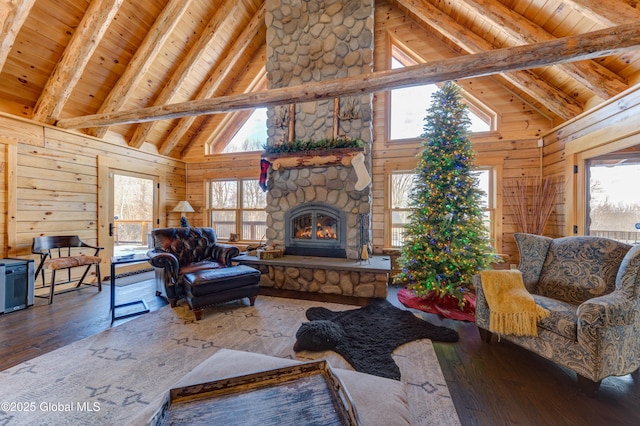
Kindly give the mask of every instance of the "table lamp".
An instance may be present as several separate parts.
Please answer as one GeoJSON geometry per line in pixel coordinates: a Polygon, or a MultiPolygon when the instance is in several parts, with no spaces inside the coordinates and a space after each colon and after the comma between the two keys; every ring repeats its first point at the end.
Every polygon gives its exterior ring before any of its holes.
{"type": "Polygon", "coordinates": [[[179,201],[177,205],[173,208],[173,212],[181,212],[180,226],[183,227],[188,227],[190,226],[187,220],[185,213],[190,212],[195,212],[195,211],[188,201],[184,200],[183,201],[179,201]]]}

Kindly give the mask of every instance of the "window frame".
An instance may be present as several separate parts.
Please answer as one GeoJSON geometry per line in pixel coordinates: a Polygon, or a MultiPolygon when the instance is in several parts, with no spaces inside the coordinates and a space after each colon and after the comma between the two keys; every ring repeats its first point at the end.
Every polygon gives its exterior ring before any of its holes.
{"type": "Polygon", "coordinates": [[[398,246],[393,244],[394,224],[393,220],[394,212],[410,212],[414,209],[410,207],[404,208],[393,208],[393,192],[392,177],[395,175],[410,175],[417,176],[415,170],[394,170],[386,173],[385,180],[387,191],[385,191],[385,225],[386,230],[384,237],[384,247],[397,248],[403,247],[401,242],[398,246]]]}
{"type": "MultiPolygon", "coordinates": [[[[256,109],[250,109],[248,110],[243,110],[226,113],[214,130],[204,143],[204,155],[207,156],[226,154],[222,152],[226,146],[247,122],[247,121],[256,109]]],[[[243,93],[252,93],[267,89],[266,67],[262,67],[260,71],[246,89],[243,93]]],[[[227,154],[250,153],[260,151],[239,151],[227,154]]]]}
{"type": "MultiPolygon", "coordinates": [[[[485,104],[468,93],[461,87],[462,100],[468,107],[470,112],[484,120],[488,120],[489,130],[480,132],[469,132],[470,136],[477,137],[486,136],[494,133],[498,130],[499,115],[485,104]]],[[[392,61],[394,58],[405,67],[425,63],[425,60],[413,52],[409,51],[390,39],[387,60],[387,69],[392,69],[392,61]]],[[[384,91],[385,101],[385,140],[387,144],[391,144],[412,143],[421,140],[419,136],[414,138],[392,139],[391,134],[392,96],[393,89],[389,89],[384,91]]]]}
{"type": "MultiPolygon", "coordinates": [[[[243,222],[244,212],[257,212],[266,213],[266,197],[264,206],[256,208],[244,208],[244,183],[247,181],[254,181],[258,184],[258,180],[254,177],[217,177],[215,178],[210,178],[206,180],[206,200],[205,217],[209,227],[215,228],[213,217],[214,212],[234,212],[235,216],[235,234],[239,234],[239,241],[244,242],[259,242],[261,239],[243,239],[243,222]],[[224,182],[235,182],[237,186],[235,208],[214,208],[212,205],[211,188],[213,182],[224,182]]],[[[218,240],[228,242],[230,241],[230,235],[224,236],[217,233],[218,240]]],[[[265,229],[266,227],[266,218],[265,220],[265,229]]]]}
{"type": "MultiPolygon", "coordinates": [[[[499,252],[502,248],[502,225],[500,220],[501,214],[502,196],[497,183],[501,178],[502,166],[502,161],[489,161],[476,164],[474,170],[489,170],[489,193],[487,194],[488,206],[483,208],[483,212],[489,211],[489,237],[494,248],[499,252]]],[[[408,168],[404,165],[385,172],[385,183],[386,187],[384,204],[385,208],[384,217],[384,247],[395,249],[401,249],[403,244],[397,245],[393,245],[393,213],[397,211],[408,211],[412,210],[411,208],[405,209],[394,209],[392,205],[392,200],[393,194],[391,180],[393,175],[402,174],[415,174],[415,168],[408,168]]]]}

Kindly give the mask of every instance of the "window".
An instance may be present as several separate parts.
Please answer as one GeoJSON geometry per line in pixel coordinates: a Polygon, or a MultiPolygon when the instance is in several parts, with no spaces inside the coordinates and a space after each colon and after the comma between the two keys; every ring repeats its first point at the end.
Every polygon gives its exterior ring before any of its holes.
{"type": "MultiPolygon", "coordinates": [[[[389,90],[388,122],[389,140],[395,140],[418,139],[423,132],[424,118],[431,102],[431,96],[439,88],[434,84],[389,90]]],[[[495,129],[495,113],[485,106],[467,96],[462,95],[468,107],[469,116],[471,123],[469,130],[471,133],[491,131],[495,129]]],[[[395,69],[418,64],[411,58],[397,47],[392,45],[391,69],[395,69]]]]}
{"type": "Polygon", "coordinates": [[[231,234],[238,234],[242,241],[258,241],[262,239],[266,231],[266,194],[259,186],[257,179],[221,179],[208,181],[208,207],[210,226],[214,228],[220,240],[228,240],[231,234]]]}
{"type": "Polygon", "coordinates": [[[484,215],[484,222],[489,231],[489,235],[491,240],[495,241],[496,239],[495,219],[496,215],[496,200],[494,188],[495,174],[493,168],[479,168],[477,171],[477,175],[479,188],[483,191],[483,196],[481,200],[481,205],[484,215]]]}
{"type": "Polygon", "coordinates": [[[409,193],[416,175],[412,172],[394,172],[389,175],[389,200],[391,224],[390,228],[391,232],[391,247],[401,247],[404,239],[404,228],[409,222],[409,215],[412,210],[409,204],[409,193]]]}
{"type": "MultiPolygon", "coordinates": [[[[390,220],[387,246],[396,247],[401,247],[404,239],[404,228],[409,222],[409,216],[412,211],[409,195],[413,182],[417,175],[412,171],[400,171],[389,173],[388,186],[388,198],[389,213],[387,216],[390,220]]],[[[479,188],[484,192],[481,202],[481,206],[483,210],[485,223],[489,231],[490,237],[495,242],[496,232],[495,218],[496,216],[496,205],[494,185],[495,179],[495,173],[493,167],[484,167],[477,170],[477,175],[479,188]]]]}
{"type": "Polygon", "coordinates": [[[587,185],[585,185],[587,191],[587,214],[584,234],[610,238],[629,244],[637,244],[640,240],[640,195],[629,188],[628,182],[637,182],[640,178],[640,155],[631,153],[605,155],[591,159],[586,162],[587,172],[587,185]]]}
{"type": "Polygon", "coordinates": [[[267,140],[267,108],[256,108],[246,120],[221,152],[226,153],[254,151],[261,151],[267,140]]]}

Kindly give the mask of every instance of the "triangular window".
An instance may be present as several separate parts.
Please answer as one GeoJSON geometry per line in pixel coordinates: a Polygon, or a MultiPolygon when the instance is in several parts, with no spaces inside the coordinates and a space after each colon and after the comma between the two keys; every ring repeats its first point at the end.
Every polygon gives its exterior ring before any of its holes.
{"type": "MultiPolygon", "coordinates": [[[[436,84],[424,85],[390,90],[389,103],[390,101],[388,126],[389,132],[389,140],[418,139],[423,132],[424,118],[431,102],[431,96],[438,88],[436,84]]],[[[471,121],[470,133],[487,132],[494,130],[496,114],[488,108],[477,101],[471,99],[463,94],[463,100],[469,107],[469,117],[471,121]]],[[[392,69],[415,65],[417,62],[393,44],[392,49],[391,65],[392,69]]]]}
{"type": "Polygon", "coordinates": [[[226,153],[257,151],[262,150],[267,140],[267,108],[256,108],[234,135],[229,142],[221,152],[226,153]]]}

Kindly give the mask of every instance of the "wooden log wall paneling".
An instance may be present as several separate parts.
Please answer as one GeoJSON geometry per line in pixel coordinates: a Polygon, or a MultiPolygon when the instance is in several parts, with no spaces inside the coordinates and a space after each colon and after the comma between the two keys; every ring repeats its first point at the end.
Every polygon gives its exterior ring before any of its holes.
{"type": "Polygon", "coordinates": [[[206,213],[206,181],[211,179],[226,178],[251,178],[258,179],[260,174],[260,152],[251,152],[249,153],[221,154],[208,157],[206,162],[188,164],[188,176],[187,181],[188,199],[196,211],[189,218],[191,226],[210,226],[206,213]]]}
{"type": "MultiPolygon", "coordinates": [[[[554,126],[552,120],[533,108],[504,87],[497,78],[485,77],[457,81],[464,91],[490,108],[498,114],[498,126],[496,131],[475,135],[471,138],[477,153],[477,165],[502,165],[502,178],[509,178],[541,175],[539,139],[554,126]]],[[[415,164],[415,157],[421,150],[420,141],[398,143],[387,140],[386,121],[387,96],[383,93],[377,93],[374,99],[373,186],[372,236],[375,252],[381,252],[385,245],[384,237],[385,221],[384,213],[386,188],[385,172],[406,169],[407,164],[415,164]]],[[[375,70],[387,68],[391,43],[409,50],[424,62],[453,57],[458,55],[436,36],[407,17],[398,9],[391,6],[376,9],[375,34],[375,70]]],[[[517,250],[512,235],[517,229],[513,215],[507,205],[503,203],[497,208],[501,213],[501,243],[497,251],[508,256],[508,263],[517,262],[517,250]]],[[[500,182],[497,189],[501,193],[500,182]]]]}
{"type": "MultiPolygon", "coordinates": [[[[472,138],[478,153],[478,164],[493,165],[502,164],[502,177],[538,176],[541,172],[539,138],[553,127],[552,120],[534,109],[500,84],[500,80],[488,77],[462,80],[458,82],[468,94],[484,103],[498,113],[498,127],[495,132],[478,135],[472,138]]],[[[414,168],[417,154],[421,151],[420,141],[405,143],[394,143],[387,140],[385,115],[386,93],[379,92],[374,95],[374,135],[372,181],[373,204],[372,217],[372,234],[374,251],[380,254],[385,247],[384,234],[384,206],[386,193],[385,172],[392,170],[405,170],[414,168]]],[[[391,40],[410,50],[423,61],[445,59],[458,55],[434,35],[422,28],[394,6],[376,7],[375,22],[375,70],[387,68],[391,40]]],[[[188,154],[183,158],[187,163],[187,196],[197,212],[188,217],[192,225],[206,225],[205,204],[205,180],[215,177],[259,177],[259,153],[215,155],[203,158],[204,148],[203,139],[199,138],[191,144],[188,154]]],[[[507,206],[501,205],[502,242],[499,252],[510,255],[512,260],[517,251],[511,235],[517,230],[512,214],[507,206]]],[[[239,93],[251,84],[250,76],[255,74],[250,71],[238,76],[237,82],[228,92],[239,93]]],[[[203,128],[214,126],[224,118],[220,113],[206,120],[200,117],[203,128]]],[[[255,59],[247,69],[255,67],[255,59]]]]}
{"type": "MultiPolygon", "coordinates": [[[[199,128],[200,131],[195,135],[192,130],[187,132],[182,143],[190,145],[183,160],[187,162],[187,189],[188,199],[196,212],[188,216],[190,223],[195,226],[209,226],[208,220],[205,213],[206,205],[206,180],[214,178],[227,177],[247,177],[258,178],[260,174],[260,158],[261,152],[225,154],[220,154],[205,156],[205,144],[220,145],[224,146],[226,141],[219,140],[216,130],[219,125],[225,121],[226,114],[214,114],[214,115],[198,117],[195,121],[198,125],[191,128],[199,128]]],[[[257,50],[253,57],[244,70],[239,70],[236,79],[227,89],[227,93],[242,93],[257,85],[256,76],[263,75],[262,69],[266,60],[266,49],[262,48],[257,50]]]]}
{"type": "Polygon", "coordinates": [[[556,230],[564,235],[573,235],[575,225],[579,234],[583,234],[585,209],[584,200],[584,160],[593,157],[617,151],[634,149],[640,146],[640,128],[637,118],[640,114],[640,84],[636,84],[628,90],[554,129],[544,135],[543,162],[543,175],[565,175],[566,181],[564,199],[557,209],[559,213],[553,224],[556,230]],[[573,165],[578,166],[579,173],[573,173],[573,165]]]}
{"type": "MultiPolygon", "coordinates": [[[[179,214],[170,212],[177,202],[186,197],[186,168],[183,162],[115,144],[103,142],[94,138],[41,125],[8,116],[0,116],[0,147],[13,145],[15,152],[13,169],[16,170],[14,201],[8,196],[6,186],[2,192],[3,221],[0,236],[3,248],[9,247],[8,252],[0,255],[31,257],[31,246],[33,237],[43,235],[76,235],[90,243],[103,245],[98,238],[98,215],[100,207],[98,200],[98,157],[103,156],[113,159],[124,169],[138,170],[142,168],[151,169],[164,177],[165,185],[161,189],[160,218],[163,225],[179,226],[179,214]],[[6,221],[11,219],[13,210],[16,218],[14,236],[6,221]]],[[[7,149],[3,148],[0,161],[5,162],[7,149]]]]}
{"type": "MultiPolygon", "coordinates": [[[[8,210],[9,204],[8,199],[9,195],[8,184],[8,170],[9,149],[14,147],[14,145],[4,144],[0,144],[0,182],[3,182],[0,186],[0,229],[4,230],[7,229],[8,220],[8,210]]],[[[5,232],[0,233],[0,258],[5,258],[8,254],[8,239],[6,231],[5,232]]]]}

